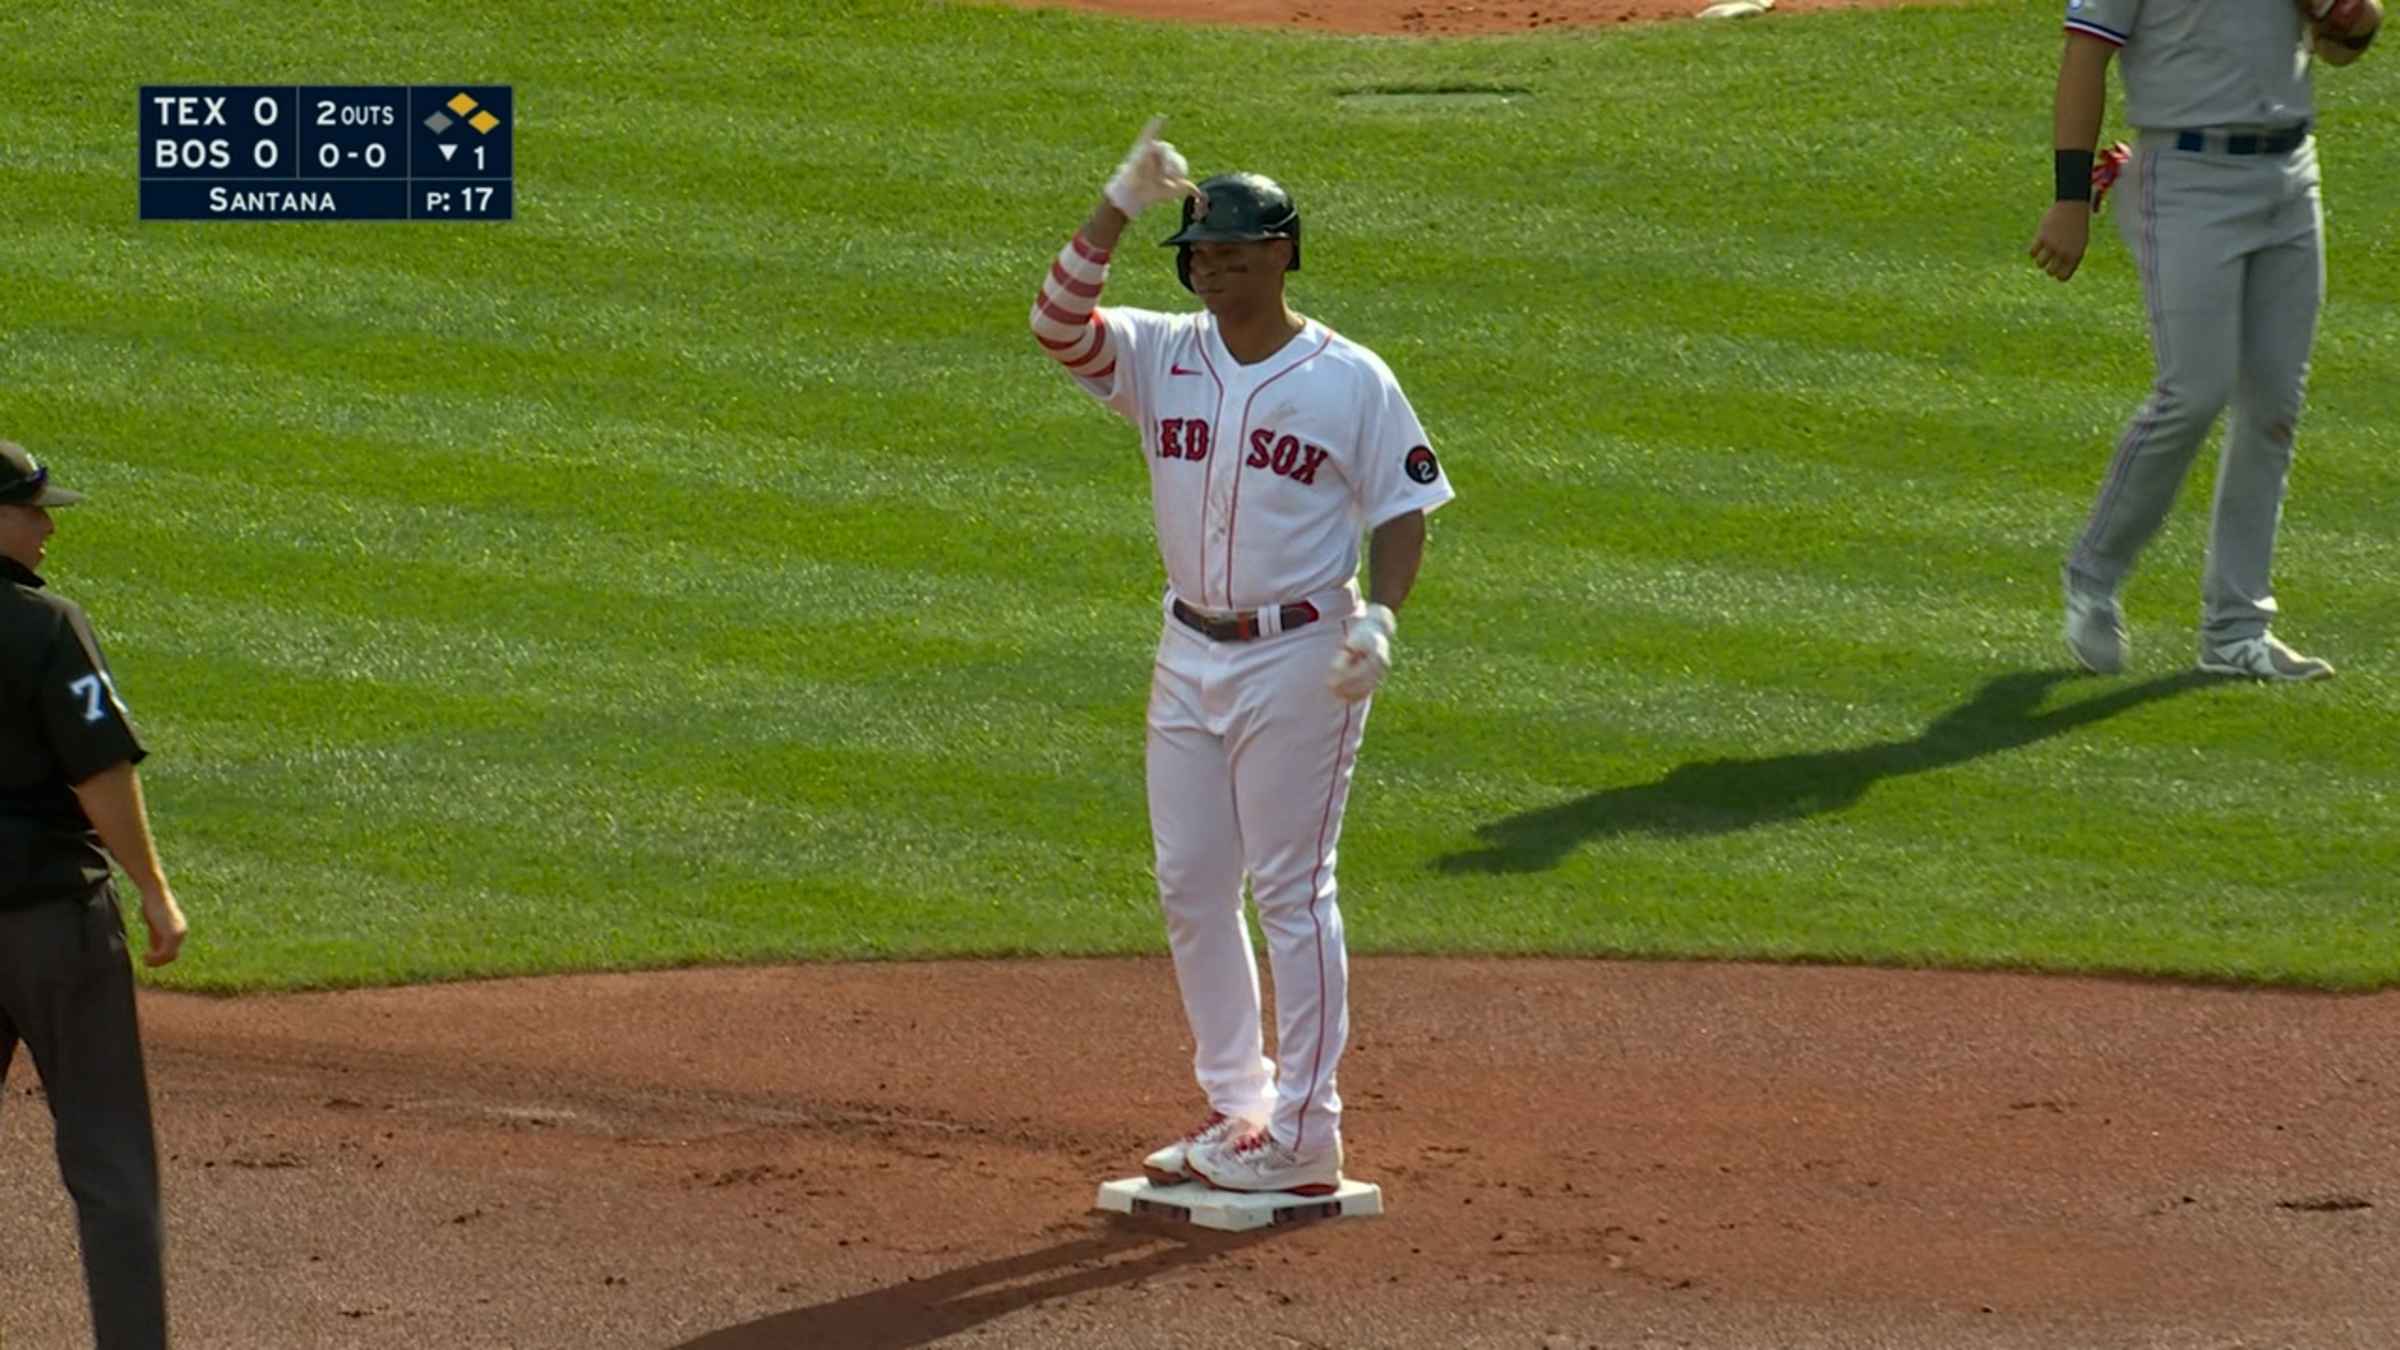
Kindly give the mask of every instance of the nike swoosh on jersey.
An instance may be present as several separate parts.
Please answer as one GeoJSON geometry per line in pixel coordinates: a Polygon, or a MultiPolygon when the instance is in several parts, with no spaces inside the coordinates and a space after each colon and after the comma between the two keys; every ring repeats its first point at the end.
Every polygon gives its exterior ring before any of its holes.
{"type": "Polygon", "coordinates": [[[1177,364],[1171,363],[1170,370],[1170,375],[1178,376],[1185,375],[1197,375],[1203,373],[1199,370],[1184,368],[1177,364]]]}

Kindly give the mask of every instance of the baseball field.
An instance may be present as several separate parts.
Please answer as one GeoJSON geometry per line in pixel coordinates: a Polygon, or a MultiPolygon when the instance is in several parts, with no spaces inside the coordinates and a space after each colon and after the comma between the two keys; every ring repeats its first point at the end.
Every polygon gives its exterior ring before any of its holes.
{"type": "MultiPolygon", "coordinates": [[[[0,426],[92,499],[62,516],[45,574],[91,612],[152,754],[144,782],[193,940],[148,993],[182,1343],[212,1346],[1185,1345],[1247,1333],[1262,1345],[2370,1345],[2395,1316],[2400,977],[2400,539],[2400,241],[2392,52],[2317,77],[2331,275],[2277,568],[2282,636],[2341,667],[2334,682],[2286,689],[2192,675],[2209,464],[2129,586],[2130,673],[2082,676],[2058,643],[2057,566],[2151,368],[2133,265],[2108,226],[2068,286],[2030,264],[2060,36],[2051,7],[1980,2],[1423,39],[904,2],[391,5],[20,3],[1,10],[0,426]],[[1391,1187],[1391,1218],[1238,1243],[1100,1222],[1087,1194],[1196,1106],[1150,874],[1139,743],[1160,576],[1134,437],[1042,360],[1023,323],[1042,270],[1152,112],[1197,168],[1274,172],[1308,222],[1297,306],[1381,352],[1404,383],[1460,494],[1440,515],[1361,758],[1340,859],[1358,1002],[1355,1170],[1391,1187]],[[137,222],[139,85],[449,82],[514,86],[517,218],[504,224],[137,222]]],[[[0,1119],[10,1350],[76,1345],[84,1332],[72,1239],[29,1066],[17,1065],[0,1119]]],[[[1118,257],[1109,302],[1180,310],[1165,220],[1141,220],[1118,257]]]]}

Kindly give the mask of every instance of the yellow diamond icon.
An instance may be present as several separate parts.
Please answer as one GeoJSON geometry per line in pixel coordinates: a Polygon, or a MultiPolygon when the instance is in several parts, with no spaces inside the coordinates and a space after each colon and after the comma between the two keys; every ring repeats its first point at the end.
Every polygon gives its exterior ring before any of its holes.
{"type": "Polygon", "coordinates": [[[476,101],[463,91],[448,100],[447,105],[452,112],[462,117],[478,106],[476,101]]]}
{"type": "Polygon", "coordinates": [[[500,120],[487,110],[476,113],[469,121],[469,125],[481,133],[489,133],[500,124],[500,120]]]}

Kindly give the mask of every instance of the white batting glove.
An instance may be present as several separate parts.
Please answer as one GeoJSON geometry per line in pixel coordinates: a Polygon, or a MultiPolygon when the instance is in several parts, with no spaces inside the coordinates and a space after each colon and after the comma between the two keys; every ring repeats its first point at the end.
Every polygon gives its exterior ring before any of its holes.
{"type": "Polygon", "coordinates": [[[1148,206],[1196,194],[1197,189],[1189,178],[1189,168],[1183,156],[1169,143],[1156,139],[1166,117],[1159,115],[1147,122],[1131,150],[1103,190],[1108,201],[1129,218],[1138,217],[1148,206]]]}
{"type": "Polygon", "coordinates": [[[1366,698],[1375,691],[1390,670],[1391,646],[1397,622],[1393,611],[1381,604],[1369,604],[1350,622],[1341,647],[1327,676],[1328,687],[1338,696],[1352,703],[1366,698]]]}

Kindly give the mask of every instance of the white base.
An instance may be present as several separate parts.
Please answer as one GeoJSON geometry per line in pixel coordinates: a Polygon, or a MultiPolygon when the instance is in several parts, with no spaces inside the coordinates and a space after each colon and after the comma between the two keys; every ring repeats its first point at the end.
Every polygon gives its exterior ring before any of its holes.
{"type": "Polygon", "coordinates": [[[1124,1214],[1155,1216],[1225,1231],[1242,1231],[1321,1219],[1378,1216],[1384,1212],[1380,1186],[1346,1178],[1334,1196],[1309,1197],[1283,1193],[1247,1193],[1218,1190],[1196,1182],[1160,1188],[1140,1176],[1100,1184],[1095,1208],[1124,1214]]]}

